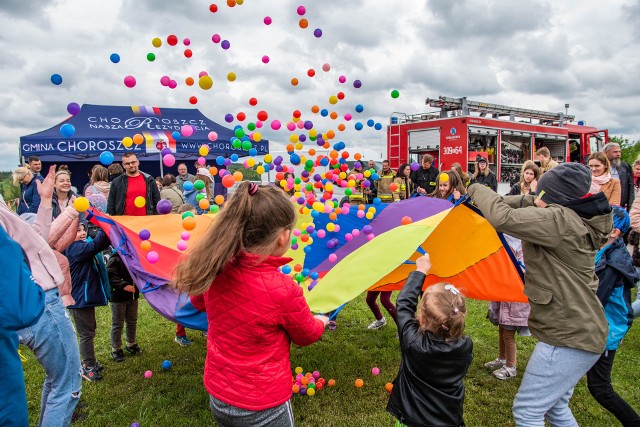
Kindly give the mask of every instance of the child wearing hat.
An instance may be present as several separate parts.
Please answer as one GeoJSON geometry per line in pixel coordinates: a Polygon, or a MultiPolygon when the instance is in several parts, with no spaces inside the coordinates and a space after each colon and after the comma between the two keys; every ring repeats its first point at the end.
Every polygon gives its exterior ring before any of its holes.
{"type": "Polygon", "coordinates": [[[604,308],[605,313],[609,326],[606,348],[598,360],[587,373],[587,382],[590,393],[604,408],[610,412],[625,426],[640,425],[640,416],[625,400],[616,393],[611,384],[611,373],[617,349],[621,341],[628,331],[633,320],[633,311],[631,307],[631,290],[640,279],[623,239],[624,234],[630,229],[630,219],[626,210],[618,206],[613,206],[613,216],[614,228],[606,244],[596,255],[596,273],[599,280],[597,295],[604,308]]]}
{"type": "Polygon", "coordinates": [[[574,386],[598,360],[604,351],[607,338],[607,321],[601,304],[596,295],[598,285],[594,262],[597,251],[607,242],[613,226],[610,206],[604,194],[590,195],[591,173],[586,166],[576,163],[564,163],[546,172],[539,180],[536,195],[500,196],[483,185],[474,184],[469,187],[468,194],[494,228],[521,240],[525,265],[527,266],[524,289],[530,303],[529,328],[538,342],[531,356],[512,407],[517,426],[543,425],[545,419],[552,425],[577,425],[569,406],[574,386]]]}

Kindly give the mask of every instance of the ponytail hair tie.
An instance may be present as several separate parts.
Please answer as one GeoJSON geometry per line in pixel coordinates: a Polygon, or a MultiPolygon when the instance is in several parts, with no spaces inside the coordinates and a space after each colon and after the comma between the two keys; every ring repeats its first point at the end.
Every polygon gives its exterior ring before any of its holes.
{"type": "Polygon", "coordinates": [[[248,191],[249,195],[253,196],[254,195],[257,193],[259,186],[252,182],[249,183],[248,191]]]}

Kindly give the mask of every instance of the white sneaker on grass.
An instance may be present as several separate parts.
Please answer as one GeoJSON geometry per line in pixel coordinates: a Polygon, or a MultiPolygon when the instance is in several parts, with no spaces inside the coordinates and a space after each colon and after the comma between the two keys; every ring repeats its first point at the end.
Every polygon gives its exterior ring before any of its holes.
{"type": "Polygon", "coordinates": [[[502,367],[506,365],[506,359],[497,358],[493,360],[484,364],[484,367],[491,369],[497,369],[502,367]]]}
{"type": "Polygon", "coordinates": [[[384,317],[380,320],[376,320],[369,325],[368,328],[369,329],[374,329],[376,330],[381,328],[386,325],[386,321],[384,317]]]}
{"type": "Polygon", "coordinates": [[[497,378],[501,380],[507,380],[507,379],[516,377],[516,366],[512,367],[504,366],[499,369],[498,369],[492,373],[497,378]]]}

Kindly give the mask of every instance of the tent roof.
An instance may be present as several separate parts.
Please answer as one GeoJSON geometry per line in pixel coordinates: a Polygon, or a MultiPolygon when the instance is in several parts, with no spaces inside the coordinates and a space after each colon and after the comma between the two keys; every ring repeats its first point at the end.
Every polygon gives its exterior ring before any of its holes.
{"type": "MultiPolygon", "coordinates": [[[[169,147],[178,159],[199,157],[198,150],[204,143],[210,147],[210,154],[206,157],[227,156],[235,153],[239,156],[248,156],[250,152],[232,147],[231,139],[235,137],[234,131],[207,118],[197,109],[164,108],[141,106],[111,106],[84,104],[78,114],[70,117],[49,129],[20,138],[20,151],[23,156],[36,156],[45,157],[48,161],[67,160],[97,160],[102,152],[110,150],[118,160],[126,151],[132,151],[140,157],[157,156],[163,147],[169,147]],[[122,138],[132,137],[136,134],[143,134],[144,143],[127,148],[122,145],[122,138]],[[171,134],[176,131],[180,132],[183,125],[191,125],[194,130],[193,135],[175,140],[171,134]],[[75,132],[71,137],[66,138],[61,135],[60,126],[66,123],[73,125],[75,132]],[[213,142],[208,139],[208,134],[213,131],[218,134],[217,140],[213,142]]],[[[252,143],[259,156],[269,152],[268,140],[252,143]]]]}

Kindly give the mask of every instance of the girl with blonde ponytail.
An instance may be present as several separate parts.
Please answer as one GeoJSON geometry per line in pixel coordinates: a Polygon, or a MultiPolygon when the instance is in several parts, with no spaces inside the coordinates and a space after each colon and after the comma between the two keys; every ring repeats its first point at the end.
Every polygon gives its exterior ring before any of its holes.
{"type": "Polygon", "coordinates": [[[293,415],[290,402],[291,393],[290,342],[301,346],[310,345],[320,338],[329,318],[311,314],[300,287],[288,276],[280,272],[279,268],[293,260],[282,256],[288,251],[296,216],[294,208],[286,194],[272,186],[259,186],[253,183],[242,182],[202,239],[189,251],[185,260],[178,265],[173,285],[180,291],[188,293],[194,306],[208,315],[208,349],[204,373],[204,384],[210,395],[210,404],[213,415],[219,425],[270,425],[293,426],[293,415]],[[254,385],[247,394],[247,381],[254,385]]]}

